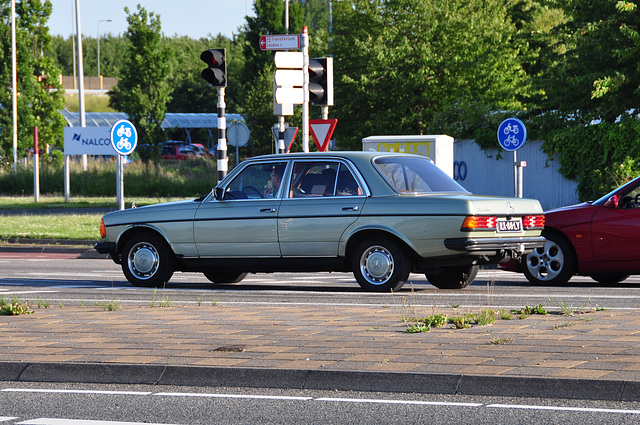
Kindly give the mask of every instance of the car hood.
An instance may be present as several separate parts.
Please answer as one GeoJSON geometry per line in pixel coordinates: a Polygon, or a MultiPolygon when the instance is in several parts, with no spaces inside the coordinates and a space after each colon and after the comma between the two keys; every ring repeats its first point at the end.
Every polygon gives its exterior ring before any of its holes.
{"type": "Polygon", "coordinates": [[[187,200],[183,201],[177,201],[150,205],[146,206],[115,211],[105,214],[103,218],[106,226],[152,222],[161,220],[166,221],[169,216],[171,220],[184,220],[193,219],[196,210],[201,204],[201,200],[187,200]]]}

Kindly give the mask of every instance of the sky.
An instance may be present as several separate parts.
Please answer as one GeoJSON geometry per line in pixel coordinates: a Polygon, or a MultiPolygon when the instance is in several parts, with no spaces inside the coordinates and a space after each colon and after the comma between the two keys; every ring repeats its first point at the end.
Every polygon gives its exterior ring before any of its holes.
{"type": "MultiPolygon", "coordinates": [[[[219,34],[229,37],[234,33],[238,33],[238,28],[244,24],[246,15],[253,15],[253,0],[110,0],[106,1],[94,0],[79,0],[82,35],[89,37],[97,38],[99,26],[100,35],[110,33],[114,35],[124,34],[128,26],[124,7],[128,7],[132,13],[137,11],[137,4],[141,5],[149,12],[153,12],[160,16],[162,31],[165,36],[182,35],[197,39],[211,35],[215,36],[219,34]]],[[[76,0],[50,0],[53,6],[52,14],[49,20],[50,35],[60,35],[66,38],[74,32],[75,16],[74,11],[76,0]]]]}

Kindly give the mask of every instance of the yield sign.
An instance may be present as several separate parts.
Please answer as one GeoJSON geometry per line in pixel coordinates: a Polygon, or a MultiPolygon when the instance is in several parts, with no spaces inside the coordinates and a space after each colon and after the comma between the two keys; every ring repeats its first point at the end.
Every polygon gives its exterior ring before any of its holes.
{"type": "Polygon", "coordinates": [[[328,119],[326,120],[309,120],[309,123],[312,136],[319,151],[326,152],[328,145],[338,121],[337,119],[328,119]]]}
{"type": "MultiPolygon", "coordinates": [[[[285,145],[288,145],[287,153],[289,153],[291,149],[299,127],[285,127],[284,135],[284,139],[285,145]]],[[[276,140],[279,140],[279,130],[277,124],[272,128],[272,132],[276,140]]]]}

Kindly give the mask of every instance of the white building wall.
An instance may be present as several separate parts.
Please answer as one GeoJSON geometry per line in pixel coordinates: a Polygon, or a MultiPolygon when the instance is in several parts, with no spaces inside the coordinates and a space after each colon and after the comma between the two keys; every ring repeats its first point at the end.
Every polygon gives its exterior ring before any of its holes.
{"type": "MultiPolygon", "coordinates": [[[[514,178],[513,153],[498,148],[494,150],[484,151],[472,140],[455,140],[454,145],[454,177],[456,181],[472,193],[479,194],[514,197],[514,178]],[[496,159],[498,152],[502,154],[502,159],[496,159]]],[[[546,153],[541,150],[542,141],[527,141],[524,146],[517,151],[517,161],[526,161],[527,164],[523,171],[523,197],[538,199],[545,210],[567,205],[579,203],[577,191],[577,182],[568,180],[561,176],[558,171],[559,167],[558,161],[549,161],[546,153]]]]}

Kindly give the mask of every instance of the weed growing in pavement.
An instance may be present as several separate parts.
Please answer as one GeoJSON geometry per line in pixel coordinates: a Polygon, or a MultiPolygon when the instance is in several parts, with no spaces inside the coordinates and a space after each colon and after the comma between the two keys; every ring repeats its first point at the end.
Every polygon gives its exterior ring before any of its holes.
{"type": "Polygon", "coordinates": [[[565,323],[559,325],[555,325],[554,324],[553,329],[560,329],[572,326],[576,324],[575,322],[565,322],[565,323]]]}
{"type": "Polygon", "coordinates": [[[212,298],[212,299],[211,303],[213,307],[219,306],[217,305],[219,304],[216,298],[212,298]]]}
{"type": "Polygon", "coordinates": [[[30,314],[35,313],[30,309],[28,301],[21,302],[18,298],[12,297],[10,301],[7,301],[3,295],[0,299],[0,315],[15,315],[30,314]]]}
{"type": "Polygon", "coordinates": [[[512,338],[508,337],[497,337],[491,340],[491,344],[496,345],[500,345],[508,343],[512,341],[512,338]]]}
{"type": "Polygon", "coordinates": [[[475,315],[474,319],[476,323],[480,326],[485,326],[490,325],[494,323],[497,317],[495,310],[488,308],[475,315]]]}
{"type": "Polygon", "coordinates": [[[61,301],[59,301],[58,304],[59,308],[62,309],[64,305],[65,304],[61,301]]]}
{"type": "Polygon", "coordinates": [[[499,312],[499,316],[501,320],[511,320],[513,317],[511,313],[507,310],[503,309],[500,309],[499,312]]]}
{"type": "Polygon", "coordinates": [[[115,300],[107,301],[106,300],[102,302],[96,302],[96,305],[101,307],[106,311],[113,311],[122,310],[122,305],[114,301],[115,300]]]}
{"type": "Polygon", "coordinates": [[[519,318],[524,318],[530,315],[534,315],[536,314],[543,315],[547,315],[548,313],[544,308],[542,304],[532,307],[526,306],[519,310],[512,310],[512,313],[517,314],[519,318]]]}
{"type": "Polygon", "coordinates": [[[49,307],[50,305],[49,301],[37,299],[36,302],[37,307],[40,308],[45,308],[45,309],[49,307]]]}
{"type": "Polygon", "coordinates": [[[418,322],[407,327],[407,329],[403,332],[408,333],[419,333],[426,332],[430,331],[431,327],[430,325],[423,322],[418,322]]]}
{"type": "Polygon", "coordinates": [[[154,307],[158,302],[159,307],[162,308],[166,308],[171,306],[172,300],[167,297],[163,294],[162,298],[158,299],[157,296],[157,288],[154,288],[153,292],[153,296],[149,306],[154,307]]]}
{"type": "Polygon", "coordinates": [[[447,322],[447,316],[441,313],[437,314],[433,314],[429,316],[422,320],[431,327],[436,327],[438,328],[444,326],[447,322]]]}
{"type": "Polygon", "coordinates": [[[453,328],[455,329],[459,329],[470,328],[471,326],[470,319],[468,315],[464,315],[460,316],[449,317],[448,321],[453,324],[453,328]]]}

